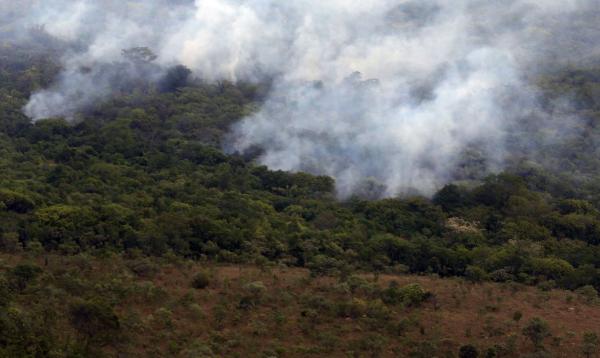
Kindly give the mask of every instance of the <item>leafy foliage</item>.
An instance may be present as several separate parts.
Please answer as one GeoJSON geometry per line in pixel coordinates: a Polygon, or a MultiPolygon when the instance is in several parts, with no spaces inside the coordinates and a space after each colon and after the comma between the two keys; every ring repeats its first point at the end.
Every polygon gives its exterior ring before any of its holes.
{"type": "MultiPolygon", "coordinates": [[[[56,117],[31,123],[20,111],[32,91],[51,83],[59,68],[55,50],[33,46],[17,48],[0,48],[0,218],[0,245],[4,251],[17,252],[23,248],[56,251],[64,254],[122,252],[134,255],[161,256],[169,255],[234,263],[273,263],[310,268],[315,276],[359,271],[433,273],[443,276],[465,276],[471,280],[516,281],[533,285],[548,280],[569,289],[585,286],[600,287],[600,199],[596,185],[600,167],[593,155],[581,156],[600,140],[596,126],[600,106],[590,89],[597,87],[597,68],[552,73],[540,79],[538,85],[552,106],[552,99],[571,94],[577,101],[574,115],[582,117],[585,141],[578,137],[548,145],[542,154],[525,159],[524,142],[531,139],[531,132],[510,132],[515,144],[507,172],[489,176],[474,172],[467,185],[460,181],[442,188],[433,198],[409,197],[369,200],[354,198],[343,203],[335,199],[335,182],[329,177],[269,170],[253,161],[260,152],[228,155],[221,150],[229,127],[258,107],[268,84],[218,82],[209,84],[190,76],[189,70],[180,65],[170,69],[159,83],[135,83],[112,94],[108,100],[83,109],[71,123],[56,117]]],[[[122,52],[132,62],[152,63],[153,55],[149,49],[141,47],[122,52]]],[[[544,125],[531,118],[532,132],[544,125]]]]}

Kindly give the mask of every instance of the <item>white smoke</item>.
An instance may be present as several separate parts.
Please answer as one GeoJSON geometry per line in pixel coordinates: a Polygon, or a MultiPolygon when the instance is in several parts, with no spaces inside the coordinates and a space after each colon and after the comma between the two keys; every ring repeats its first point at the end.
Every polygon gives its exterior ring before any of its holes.
{"type": "MultiPolygon", "coordinates": [[[[346,0],[204,0],[188,1],[32,0],[17,10],[24,24],[44,24],[51,35],[78,43],[78,49],[64,55],[64,70],[54,87],[35,93],[24,110],[32,119],[72,115],[79,107],[101,99],[112,89],[102,65],[120,60],[121,49],[148,45],[158,54],[157,65],[184,64],[198,76],[208,80],[248,80],[275,79],[272,92],[260,111],[234,127],[228,149],[242,151],[258,145],[265,152],[258,160],[274,169],[303,170],[335,176],[341,197],[357,191],[369,176],[385,185],[384,195],[394,195],[412,188],[429,194],[451,178],[464,149],[475,144],[491,170],[502,165],[504,129],[535,110],[535,92],[523,77],[559,61],[577,61],[597,55],[599,28],[586,26],[598,21],[598,0],[367,0],[358,2],[346,0]],[[92,70],[81,72],[82,65],[92,70]]],[[[0,0],[5,7],[9,0],[0,0]]]]}
{"type": "Polygon", "coordinates": [[[428,194],[449,178],[465,146],[482,143],[491,164],[499,164],[502,155],[503,123],[508,120],[498,108],[499,96],[506,92],[506,87],[516,90],[519,84],[509,57],[492,49],[482,49],[468,55],[460,66],[450,65],[445,71],[443,78],[432,91],[428,98],[416,99],[407,91],[411,89],[405,82],[368,80],[361,81],[358,73],[339,83],[314,85],[283,82],[275,90],[280,96],[269,98],[260,112],[236,126],[234,148],[244,150],[257,144],[267,150],[260,160],[270,167],[288,170],[303,170],[331,175],[337,179],[339,195],[346,196],[353,193],[365,178],[375,177],[387,187],[385,195],[393,195],[403,190],[414,189],[428,194]]]}

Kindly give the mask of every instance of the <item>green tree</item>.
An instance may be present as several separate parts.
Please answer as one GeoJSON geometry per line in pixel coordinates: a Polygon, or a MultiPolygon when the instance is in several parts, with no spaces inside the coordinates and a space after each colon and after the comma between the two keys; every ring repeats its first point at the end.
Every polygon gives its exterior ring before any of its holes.
{"type": "Polygon", "coordinates": [[[194,277],[191,284],[193,288],[199,289],[203,289],[209,286],[212,279],[212,278],[209,272],[204,270],[199,272],[194,276],[194,277]]]}
{"type": "Polygon", "coordinates": [[[70,309],[70,321],[74,328],[81,334],[85,341],[86,346],[97,344],[103,344],[115,338],[120,326],[119,319],[110,306],[105,303],[97,301],[89,301],[81,300],[73,304],[70,309]]]}
{"type": "Polygon", "coordinates": [[[487,280],[488,276],[487,272],[483,269],[477,266],[468,266],[465,271],[465,278],[471,282],[475,283],[479,283],[483,281],[487,280]]]}
{"type": "Polygon", "coordinates": [[[521,311],[515,311],[512,317],[513,321],[518,324],[522,318],[523,315],[521,311]]]}
{"type": "Polygon", "coordinates": [[[590,358],[597,355],[599,348],[600,342],[597,334],[593,332],[585,332],[583,336],[582,353],[588,358],[590,358]]]}
{"type": "Polygon", "coordinates": [[[435,194],[433,198],[433,202],[437,205],[441,206],[446,212],[450,212],[457,209],[464,207],[468,204],[469,196],[468,192],[464,189],[454,184],[450,184],[445,186],[439,191],[435,194]]]}
{"type": "Polygon", "coordinates": [[[12,211],[19,213],[26,213],[32,210],[35,206],[34,201],[28,195],[5,189],[0,189],[0,211],[4,208],[5,210],[12,211]]]}
{"type": "Polygon", "coordinates": [[[36,265],[30,264],[20,264],[11,269],[6,272],[6,277],[10,288],[16,291],[23,291],[29,284],[33,283],[38,276],[42,273],[42,269],[36,265]]]}
{"type": "Polygon", "coordinates": [[[549,328],[547,322],[541,319],[536,317],[529,321],[527,325],[522,330],[523,335],[531,340],[537,352],[545,349],[544,348],[543,343],[545,338],[551,336],[549,328]]]}
{"type": "Polygon", "coordinates": [[[191,74],[191,70],[186,67],[182,65],[176,65],[176,66],[169,68],[163,79],[159,83],[160,90],[164,92],[172,92],[178,89],[187,85],[189,78],[191,74]]]}

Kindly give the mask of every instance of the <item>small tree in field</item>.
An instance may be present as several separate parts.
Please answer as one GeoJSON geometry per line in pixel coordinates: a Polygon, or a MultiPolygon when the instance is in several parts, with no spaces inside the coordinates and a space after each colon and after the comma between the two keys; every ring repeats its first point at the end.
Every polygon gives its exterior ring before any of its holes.
{"type": "Polygon", "coordinates": [[[210,284],[211,280],[211,276],[209,272],[205,271],[199,271],[194,277],[192,281],[192,287],[193,287],[197,289],[202,289],[207,288],[210,284]]]}
{"type": "Polygon", "coordinates": [[[70,309],[70,320],[73,327],[81,334],[86,346],[93,344],[103,344],[115,338],[120,326],[118,317],[109,305],[96,301],[87,301],[81,300],[74,303],[70,309]]]}
{"type": "Polygon", "coordinates": [[[600,342],[597,334],[592,332],[585,332],[583,337],[582,352],[587,358],[593,357],[597,355],[600,342]]]}
{"type": "Polygon", "coordinates": [[[512,317],[515,322],[516,323],[518,324],[521,319],[523,315],[521,311],[516,311],[513,313],[513,317],[512,317]]]}
{"type": "Polygon", "coordinates": [[[536,351],[544,350],[543,343],[544,339],[551,335],[549,329],[547,322],[541,319],[536,317],[531,320],[523,329],[523,335],[530,339],[534,345],[536,351]]]}

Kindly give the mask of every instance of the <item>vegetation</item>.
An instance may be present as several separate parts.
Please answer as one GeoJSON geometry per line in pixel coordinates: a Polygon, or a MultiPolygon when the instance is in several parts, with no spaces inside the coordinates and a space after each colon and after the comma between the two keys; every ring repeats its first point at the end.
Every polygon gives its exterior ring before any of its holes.
{"type": "Polygon", "coordinates": [[[583,299],[568,300],[569,291],[543,291],[522,284],[488,283],[471,283],[461,278],[440,278],[435,276],[354,274],[347,276],[312,276],[307,269],[267,266],[261,269],[254,265],[221,265],[184,259],[175,256],[147,258],[147,262],[158,268],[151,278],[140,276],[132,270],[139,258],[113,254],[100,257],[84,253],[68,256],[57,253],[0,254],[0,282],[4,282],[22,267],[37,267],[37,277],[22,290],[2,285],[0,312],[0,356],[15,357],[45,356],[60,357],[130,356],[185,357],[304,357],[308,356],[453,357],[507,357],[537,355],[594,357],[598,349],[597,322],[600,318],[598,306],[583,299]],[[211,284],[201,290],[190,285],[198,273],[211,272],[211,284]],[[512,320],[515,309],[521,312],[526,323],[521,326],[512,320]]]}
{"type": "MultiPolygon", "coordinates": [[[[0,284],[0,357],[110,355],[121,349],[148,349],[147,354],[192,356],[249,355],[283,356],[289,348],[247,343],[255,338],[286,331],[293,338],[300,329],[303,338],[293,345],[291,356],[345,352],[352,354],[429,356],[445,350],[461,356],[509,356],[517,349],[533,351],[521,343],[524,334],[538,351],[562,349],[547,319],[532,319],[526,307],[503,312],[510,325],[498,327],[485,319],[498,305],[490,294],[477,321],[477,330],[467,326],[448,348],[436,331],[444,325],[430,320],[423,324],[419,314],[458,304],[461,298],[443,300],[420,284],[379,282],[388,275],[429,275],[466,278],[460,289],[481,291],[496,284],[507,289],[536,284],[534,305],[544,306],[555,288],[572,290],[578,305],[596,306],[600,284],[600,164],[595,154],[600,140],[600,102],[594,93],[600,84],[600,68],[559,71],[538,80],[546,99],[569,95],[577,104],[573,114],[583,118],[573,136],[557,142],[544,142],[534,118],[530,129],[512,132],[508,170],[492,175],[477,171],[478,159],[465,156],[464,180],[444,186],[433,198],[403,197],[373,200],[357,197],[341,202],[335,198],[335,182],[329,177],[269,170],[253,161],[260,152],[228,155],[220,149],[230,126],[254,110],[263,98],[269,84],[207,83],[192,78],[184,66],[173,67],[159,83],[138,82],[116,90],[107,101],[89,106],[69,120],[53,118],[32,122],[20,112],[31,92],[50,85],[59,68],[52,49],[33,44],[28,47],[5,43],[0,50],[0,248],[7,262],[0,284]],[[252,265],[263,271],[251,280],[213,277],[207,267],[219,264],[244,270],[252,265]],[[281,277],[267,275],[273,267],[311,273],[301,277],[308,291],[273,283],[281,277]],[[166,289],[156,282],[167,269],[187,276],[166,289]],[[204,335],[194,338],[190,327],[178,320],[185,316],[201,321],[204,335]],[[475,334],[507,338],[499,347],[487,347],[475,334]],[[249,317],[253,318],[237,338],[227,331],[249,317]],[[525,146],[534,138],[543,150],[528,158],[525,146]],[[359,321],[360,333],[352,332],[345,320],[359,321]],[[115,274],[108,279],[100,267],[115,267],[115,274]],[[152,314],[142,313],[143,301],[152,305],[152,314]],[[335,276],[339,283],[320,286],[335,276]],[[155,346],[159,341],[168,341],[169,347],[155,346]],[[364,273],[374,273],[374,284],[364,273]],[[524,317],[524,328],[515,328],[524,317]]],[[[133,48],[122,53],[133,63],[146,67],[153,56],[144,48],[133,48]]],[[[587,328],[582,354],[595,355],[598,341],[592,328],[587,328]]]]}
{"type": "Polygon", "coordinates": [[[584,355],[588,358],[593,356],[597,354],[599,349],[599,339],[597,334],[593,332],[585,332],[583,338],[582,351],[584,355]]]}

